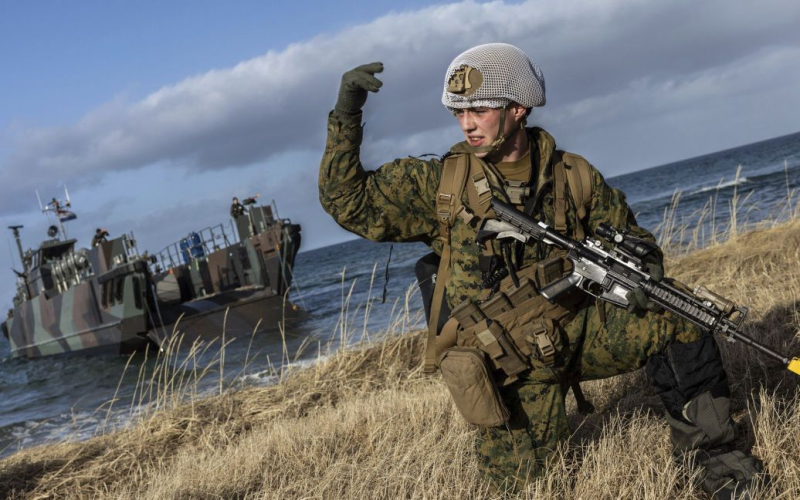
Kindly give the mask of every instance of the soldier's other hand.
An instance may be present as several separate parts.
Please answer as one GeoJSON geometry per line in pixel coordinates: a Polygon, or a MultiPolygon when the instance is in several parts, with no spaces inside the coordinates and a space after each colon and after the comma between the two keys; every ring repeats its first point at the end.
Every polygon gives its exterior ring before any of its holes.
{"type": "Polygon", "coordinates": [[[383,71],[383,65],[380,61],[359,66],[343,74],[336,105],[335,104],[334,112],[339,115],[356,114],[361,110],[367,99],[368,92],[378,92],[383,83],[373,75],[383,71]]]}
{"type": "Polygon", "coordinates": [[[643,258],[642,262],[647,272],[652,280],[656,282],[660,282],[664,276],[663,264],[661,260],[655,253],[651,253],[643,258]]]}
{"type": "Polygon", "coordinates": [[[628,303],[627,309],[629,313],[639,316],[643,315],[648,312],[656,312],[661,310],[662,308],[652,301],[648,299],[645,293],[641,288],[637,287],[628,292],[626,296],[628,303]]]}

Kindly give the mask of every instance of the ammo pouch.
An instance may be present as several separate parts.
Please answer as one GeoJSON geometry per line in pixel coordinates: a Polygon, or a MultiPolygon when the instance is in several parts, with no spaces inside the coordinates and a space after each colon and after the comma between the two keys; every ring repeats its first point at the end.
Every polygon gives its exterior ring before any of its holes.
{"type": "Polygon", "coordinates": [[[501,426],[507,422],[510,414],[502,399],[485,359],[486,355],[480,349],[469,347],[452,347],[442,353],[438,361],[442,376],[460,413],[469,423],[488,427],[501,426]]]}
{"type": "Polygon", "coordinates": [[[544,262],[544,266],[532,266],[519,273],[520,286],[515,288],[509,279],[504,279],[499,290],[489,300],[478,304],[468,300],[453,309],[452,316],[459,324],[455,345],[476,348],[487,354],[489,366],[501,375],[503,385],[507,385],[518,379],[519,375],[531,369],[554,367],[567,342],[563,337],[559,324],[574,317],[575,306],[574,302],[551,304],[536,290],[562,276],[563,268],[560,264],[556,270],[544,269],[550,263],[544,262]]]}

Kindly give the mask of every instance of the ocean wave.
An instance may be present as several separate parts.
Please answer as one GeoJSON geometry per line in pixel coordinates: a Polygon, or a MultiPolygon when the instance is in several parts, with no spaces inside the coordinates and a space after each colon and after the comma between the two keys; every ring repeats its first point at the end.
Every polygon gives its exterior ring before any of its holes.
{"type": "Polygon", "coordinates": [[[721,181],[717,184],[712,186],[704,186],[697,190],[691,192],[690,195],[693,195],[734,186],[741,185],[748,182],[748,177],[738,177],[740,178],[725,182],[721,181]]]}
{"type": "MultiPolygon", "coordinates": [[[[281,378],[275,372],[277,368],[274,367],[252,373],[239,376],[237,380],[240,384],[249,385],[260,385],[258,386],[272,385],[278,382],[281,378]]],[[[311,358],[301,359],[287,364],[285,368],[305,368],[327,359],[331,356],[327,354],[311,358]]]]}
{"type": "Polygon", "coordinates": [[[93,437],[100,422],[96,412],[80,411],[73,413],[66,413],[39,420],[29,420],[11,424],[0,429],[0,457],[5,457],[21,449],[36,445],[59,442],[81,441],[93,437]]]}

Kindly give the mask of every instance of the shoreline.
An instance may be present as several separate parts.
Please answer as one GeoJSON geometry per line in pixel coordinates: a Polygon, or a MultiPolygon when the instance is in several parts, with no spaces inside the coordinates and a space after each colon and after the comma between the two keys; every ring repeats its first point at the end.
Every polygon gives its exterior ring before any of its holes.
{"type": "MultiPolygon", "coordinates": [[[[472,450],[473,429],[460,418],[438,377],[424,377],[420,371],[424,340],[423,332],[398,336],[388,332],[382,339],[336,351],[325,360],[290,372],[275,385],[248,388],[179,404],[166,393],[167,408],[150,413],[125,430],[78,442],[53,444],[24,449],[0,461],[0,495],[9,498],[418,498],[487,498],[488,486],[480,479],[472,450]]],[[[567,409],[574,435],[569,445],[558,453],[548,475],[533,484],[520,498],[554,497],[601,498],[704,498],[688,471],[672,459],[660,405],[640,371],[581,385],[598,412],[585,418],[577,413],[572,395],[567,398],[567,409]]],[[[800,287],[800,221],[794,220],[773,227],[744,233],[727,242],[667,260],[667,275],[692,285],[702,284],[752,308],[745,332],[790,355],[800,354],[800,320],[797,310],[800,287]]],[[[800,497],[800,433],[786,431],[800,427],[800,380],[742,345],[720,342],[732,387],[735,420],[745,428],[742,439],[764,462],[773,479],[772,491],[788,498],[800,497]]]]}

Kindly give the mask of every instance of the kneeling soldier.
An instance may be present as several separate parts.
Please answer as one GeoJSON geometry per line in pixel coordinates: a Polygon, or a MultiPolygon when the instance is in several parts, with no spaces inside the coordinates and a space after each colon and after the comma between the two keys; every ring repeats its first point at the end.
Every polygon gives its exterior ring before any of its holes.
{"type": "MultiPolygon", "coordinates": [[[[706,471],[704,487],[723,499],[746,490],[760,469],[758,459],[728,448],[734,439],[734,425],[729,415],[729,387],[715,340],[671,314],[655,310],[638,288],[628,296],[633,305],[628,311],[599,303],[578,291],[551,305],[536,292],[569,272],[564,256],[546,246],[490,241],[476,245],[476,234],[482,220],[493,216],[488,204],[493,195],[573,238],[591,235],[602,221],[653,242],[653,236],[638,226],[622,192],[609,187],[600,173],[579,156],[556,149],[555,141],[544,129],[524,127],[532,108],[546,104],[543,73],[519,48],[495,42],[475,47],[457,56],[446,72],[442,102],[457,119],[465,138],[441,160],[399,159],[367,172],[360,163],[361,118],[368,91],[377,92],[382,84],[373,74],[383,71],[382,63],[366,64],[344,74],[336,106],[329,118],[327,143],[319,174],[320,200],[325,210],[344,228],[374,241],[423,241],[441,258],[430,310],[427,371],[439,366],[461,412],[472,422],[487,425],[479,434],[478,449],[482,467],[498,488],[520,487],[542,472],[543,461],[569,433],[565,409],[566,390],[580,381],[604,378],[646,367],[664,403],[673,443],[678,451],[702,449],[706,471]],[[463,373],[482,370],[491,374],[484,393],[460,392],[453,380],[464,380],[463,373]],[[482,397],[485,404],[478,416],[465,409],[478,407],[482,397]],[[454,310],[444,325],[437,319],[454,310]]],[[[661,251],[646,263],[650,276],[658,282],[663,276],[661,251]]]]}

